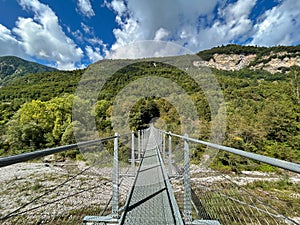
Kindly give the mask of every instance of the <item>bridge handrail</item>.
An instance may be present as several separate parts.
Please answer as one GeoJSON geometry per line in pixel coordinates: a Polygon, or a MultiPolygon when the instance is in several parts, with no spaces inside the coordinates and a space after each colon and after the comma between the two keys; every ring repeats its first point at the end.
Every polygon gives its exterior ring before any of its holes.
{"type": "MultiPolygon", "coordinates": [[[[175,221],[178,221],[180,225],[181,224],[183,225],[182,221],[183,221],[181,216],[179,212],[181,212],[180,211],[176,202],[176,199],[175,199],[173,190],[170,183],[169,179],[167,179],[168,176],[166,172],[164,167],[162,166],[161,168],[163,177],[164,179],[165,184],[167,188],[167,193],[171,203],[172,209],[172,211],[175,217],[176,217],[175,221]]],[[[155,140],[156,147],[159,151],[158,152],[158,157],[161,164],[163,165],[163,161],[162,157],[160,153],[160,149],[156,139],[155,140]]]]}
{"type": "MultiPolygon", "coordinates": [[[[23,153],[11,156],[4,157],[0,158],[0,168],[3,167],[22,162],[38,158],[57,153],[65,151],[79,147],[84,147],[111,140],[117,137],[118,136],[111,136],[105,138],[93,140],[88,141],[80,142],[73,144],[56,147],[39,150],[31,152],[23,153]]],[[[129,135],[127,134],[123,135],[119,135],[118,137],[121,137],[129,135]]]]}
{"type": "Polygon", "coordinates": [[[168,135],[192,142],[201,144],[218,150],[222,150],[228,152],[244,157],[251,159],[271,165],[280,168],[294,172],[300,174],[300,164],[286,161],[266,156],[241,150],[234,148],[229,147],[200,140],[188,137],[188,138],[184,137],[184,136],[161,130],[160,131],[168,135]]]}

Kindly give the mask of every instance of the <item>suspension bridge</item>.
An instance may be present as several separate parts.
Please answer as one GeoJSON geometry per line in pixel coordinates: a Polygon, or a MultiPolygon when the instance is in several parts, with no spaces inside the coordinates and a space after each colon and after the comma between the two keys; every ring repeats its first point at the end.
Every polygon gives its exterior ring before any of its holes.
{"type": "MultiPolygon", "coordinates": [[[[265,175],[261,173],[261,177],[247,177],[246,174],[233,176],[210,169],[196,166],[191,163],[191,150],[196,144],[219,150],[280,168],[283,174],[288,174],[299,181],[300,165],[203,141],[172,133],[157,129],[151,125],[148,129],[140,130],[135,133],[121,135],[117,133],[111,137],[17,155],[0,158],[1,176],[4,176],[1,187],[1,216],[0,220],[2,224],[129,224],[165,224],[193,224],[197,225],[242,224],[299,224],[298,215],[294,215],[293,212],[281,212],[279,206],[285,203],[277,199],[275,207],[262,199],[245,187],[251,179],[263,180],[265,175]],[[98,144],[108,142],[113,142],[112,163],[111,167],[104,166],[98,170],[92,166],[78,167],[76,171],[65,173],[64,165],[55,173],[62,172],[65,179],[59,178],[60,182],[53,184],[53,177],[38,181],[38,185],[30,183],[25,177],[32,174],[21,171],[16,171],[10,177],[4,174],[13,171],[13,164],[20,163],[30,160],[84,146],[92,149],[91,158],[95,158],[98,144]],[[23,182],[26,195],[17,195],[22,200],[15,202],[9,202],[5,196],[9,189],[22,187],[23,182]],[[129,163],[121,163],[120,147],[126,144],[132,145],[128,150],[129,163]],[[36,196],[29,198],[33,190],[41,190],[36,196]],[[68,199],[72,199],[71,203],[68,199]]],[[[280,175],[274,174],[274,178],[269,176],[268,180],[278,181],[280,175]]],[[[299,193],[295,193],[295,199],[299,198],[299,193]]]]}

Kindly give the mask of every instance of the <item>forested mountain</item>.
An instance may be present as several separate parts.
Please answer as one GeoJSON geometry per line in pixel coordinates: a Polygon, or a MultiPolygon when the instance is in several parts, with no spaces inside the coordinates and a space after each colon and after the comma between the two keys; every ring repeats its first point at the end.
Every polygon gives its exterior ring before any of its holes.
{"type": "Polygon", "coordinates": [[[211,59],[211,57],[212,59],[214,54],[224,54],[228,55],[232,54],[245,55],[257,55],[257,59],[258,59],[271,54],[275,54],[281,52],[285,52],[299,55],[300,51],[300,45],[296,46],[280,46],[268,47],[248,46],[244,46],[232,44],[228,44],[230,45],[214,47],[214,48],[208,50],[200,51],[198,54],[202,59],[207,61],[211,59]]]}
{"type": "Polygon", "coordinates": [[[5,57],[0,57],[0,86],[2,86],[8,83],[16,78],[29,74],[34,74],[40,72],[45,72],[54,71],[57,69],[50,67],[49,67],[36,63],[27,61],[23,59],[13,56],[3,56],[5,57]]]}
{"type": "MultiPolygon", "coordinates": [[[[225,97],[227,116],[227,121],[224,145],[233,147],[290,161],[300,162],[300,99],[299,95],[300,77],[300,66],[295,64],[282,71],[272,73],[262,67],[254,69],[248,66],[234,70],[224,70],[213,68],[212,72],[219,83],[225,97]]],[[[49,147],[72,143],[75,141],[72,129],[82,129],[81,121],[72,121],[72,105],[74,97],[74,93],[83,73],[97,74],[100,67],[112,68],[116,64],[128,64],[128,60],[103,60],[89,66],[86,70],[78,70],[66,72],[56,71],[33,74],[24,77],[18,78],[0,90],[1,105],[0,106],[1,116],[0,120],[1,130],[0,154],[7,155],[49,147]]],[[[108,80],[99,95],[95,108],[96,126],[101,136],[107,136],[113,133],[111,121],[112,106],[118,93],[127,85],[139,78],[156,76],[168,79],[176,83],[185,90],[193,101],[197,109],[201,123],[201,132],[199,138],[207,141],[210,136],[211,114],[208,102],[203,92],[185,72],[152,59],[147,61],[140,60],[130,61],[129,65],[118,71],[108,80]]],[[[132,109],[130,115],[130,123],[132,127],[143,128],[153,117],[159,117],[165,122],[167,129],[176,132],[180,132],[179,116],[174,107],[163,99],[156,97],[152,97],[139,100],[132,109]]],[[[263,48],[231,46],[219,47],[199,54],[209,62],[217,53],[229,56],[233,54],[248,55],[255,54],[257,62],[266,55],[275,54],[271,60],[276,58],[283,48],[263,48]],[[203,57],[205,53],[207,58],[203,57]]],[[[214,165],[219,168],[252,169],[261,169],[266,170],[270,168],[224,153],[219,153],[214,165]]],[[[288,55],[295,58],[299,53],[299,46],[284,48],[288,55]]],[[[193,159],[201,158],[204,149],[198,147],[192,151],[193,159]]],[[[195,65],[200,66],[204,63],[200,60],[195,65]]],[[[93,83],[93,79],[85,81],[93,83]]]]}

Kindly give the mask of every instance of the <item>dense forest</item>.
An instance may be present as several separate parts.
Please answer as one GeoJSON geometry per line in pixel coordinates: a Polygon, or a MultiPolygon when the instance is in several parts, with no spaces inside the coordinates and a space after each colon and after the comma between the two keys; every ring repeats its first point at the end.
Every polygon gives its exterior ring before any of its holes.
{"type": "Polygon", "coordinates": [[[248,46],[244,46],[232,44],[231,44],[224,46],[220,46],[207,50],[202,51],[198,53],[198,57],[199,56],[204,60],[208,61],[212,58],[214,54],[238,54],[249,55],[254,54],[256,55],[256,59],[262,59],[264,55],[265,56],[272,54],[276,57],[274,53],[285,52],[289,53],[290,57],[292,56],[299,55],[300,53],[300,45],[294,46],[280,46],[268,47],[248,46]]]}
{"type": "MultiPolygon", "coordinates": [[[[227,121],[224,145],[277,158],[300,163],[300,100],[299,95],[300,77],[300,67],[294,66],[286,73],[272,74],[263,70],[252,71],[246,68],[239,71],[230,71],[212,70],[222,89],[226,103],[227,121]]],[[[8,84],[0,88],[0,108],[1,112],[0,123],[1,128],[0,155],[8,155],[76,142],[73,133],[73,129],[80,129],[80,121],[72,121],[72,105],[76,88],[85,70],[75,70],[73,71],[56,71],[35,73],[16,78],[8,84]]],[[[116,72],[105,85],[99,95],[95,107],[96,125],[101,136],[112,134],[111,111],[116,95],[128,84],[139,78],[150,76],[156,76],[170,79],[184,89],[193,100],[198,112],[201,123],[202,131],[199,138],[208,141],[211,116],[208,103],[203,92],[185,72],[168,65],[156,62],[154,58],[153,61],[138,61],[116,72]]],[[[150,97],[139,100],[134,106],[130,114],[130,126],[137,129],[146,127],[152,118],[159,117],[166,123],[167,129],[176,132],[180,132],[179,115],[171,104],[159,97],[150,97]]],[[[233,45],[225,46],[198,53],[203,58],[208,58],[214,53],[265,54],[276,50],[271,48],[242,47],[233,45]]],[[[232,168],[252,168],[253,164],[247,161],[225,153],[219,153],[214,163],[216,167],[227,169],[232,168]]],[[[204,150],[199,145],[192,153],[195,159],[200,158],[204,150]]],[[[122,60],[104,60],[96,64],[105,66],[115,63],[122,63],[122,60]]],[[[279,47],[295,54],[300,52],[299,45],[295,47],[279,47]]],[[[255,164],[253,169],[269,169],[255,164]]],[[[93,64],[87,70],[93,70],[93,64]]]]}
{"type": "Polygon", "coordinates": [[[2,56],[4,57],[0,57],[0,86],[6,85],[15,79],[29,74],[42,72],[46,72],[55,71],[56,69],[54,68],[45,66],[34,62],[30,62],[14,56],[2,56]]]}

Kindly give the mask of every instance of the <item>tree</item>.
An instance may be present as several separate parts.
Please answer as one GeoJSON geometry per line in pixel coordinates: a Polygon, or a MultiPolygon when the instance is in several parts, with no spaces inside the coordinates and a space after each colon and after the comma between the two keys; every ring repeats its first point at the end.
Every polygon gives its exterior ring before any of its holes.
{"type": "Polygon", "coordinates": [[[299,106],[300,104],[299,87],[300,85],[300,67],[296,66],[294,66],[292,67],[291,68],[290,74],[291,78],[291,82],[293,86],[294,96],[295,94],[296,102],[299,106]]]}
{"type": "Polygon", "coordinates": [[[158,106],[155,102],[154,99],[149,98],[147,99],[143,99],[137,102],[133,107],[130,114],[130,126],[139,129],[144,128],[154,119],[160,117],[160,111],[158,106]]]}
{"type": "MultiPolygon", "coordinates": [[[[8,141],[14,150],[38,149],[39,148],[55,146],[60,144],[63,135],[71,122],[73,95],[65,95],[64,97],[58,98],[58,97],[46,102],[43,102],[39,100],[34,100],[23,105],[13,117],[7,125],[7,131],[6,133],[8,141]]],[[[68,139],[66,133],[64,141],[68,139]]]]}

